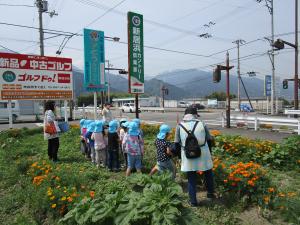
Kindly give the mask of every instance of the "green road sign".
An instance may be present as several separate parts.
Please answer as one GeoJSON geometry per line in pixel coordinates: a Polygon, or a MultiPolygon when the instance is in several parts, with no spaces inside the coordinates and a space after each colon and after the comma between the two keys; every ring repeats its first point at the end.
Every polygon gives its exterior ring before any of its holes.
{"type": "Polygon", "coordinates": [[[129,60],[128,58],[129,66],[129,93],[137,94],[144,93],[144,55],[143,32],[143,16],[139,14],[131,12],[128,12],[127,16],[128,18],[128,48],[129,60]]]}

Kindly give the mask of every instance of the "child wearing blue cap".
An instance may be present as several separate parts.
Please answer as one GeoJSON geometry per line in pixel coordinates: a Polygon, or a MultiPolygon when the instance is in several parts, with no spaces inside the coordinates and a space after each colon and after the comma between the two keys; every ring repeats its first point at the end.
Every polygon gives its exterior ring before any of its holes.
{"type": "Polygon", "coordinates": [[[117,132],[118,128],[118,122],[115,120],[113,120],[109,122],[108,135],[108,167],[110,171],[116,171],[116,172],[120,170],[119,155],[119,137],[117,132]]]}
{"type": "Polygon", "coordinates": [[[105,167],[106,161],[106,143],[104,139],[103,132],[103,125],[104,121],[98,120],[95,123],[95,129],[93,133],[91,138],[95,141],[94,148],[95,146],[95,152],[96,154],[95,161],[98,168],[101,166],[101,167],[105,167]]]}
{"type": "Polygon", "coordinates": [[[125,148],[125,150],[127,153],[128,166],[126,172],[126,176],[128,176],[131,174],[131,170],[135,168],[136,168],[137,172],[141,172],[142,164],[142,157],[144,153],[144,143],[143,139],[140,134],[137,123],[131,121],[128,125],[128,133],[124,136],[123,141],[122,143],[125,148]]]}
{"type": "Polygon", "coordinates": [[[123,140],[126,134],[127,134],[129,122],[125,120],[121,121],[120,122],[119,139],[120,143],[120,148],[124,159],[125,167],[126,169],[128,165],[127,157],[127,153],[125,148],[126,147],[122,145],[123,140]]]}
{"type": "MultiPolygon", "coordinates": [[[[86,158],[91,159],[91,157],[94,153],[95,152],[94,145],[94,140],[92,140],[91,136],[94,131],[95,127],[95,123],[94,121],[90,121],[87,127],[87,134],[86,132],[85,137],[88,142],[88,150],[86,156],[86,158]]],[[[94,162],[92,158],[92,162],[95,163],[95,160],[94,162]]]]}
{"type": "Polygon", "coordinates": [[[155,145],[157,150],[157,164],[152,170],[150,174],[151,176],[157,169],[160,173],[167,170],[171,172],[173,176],[173,179],[175,179],[175,168],[171,158],[172,157],[171,148],[171,144],[167,139],[171,129],[168,125],[164,124],[163,123],[160,127],[159,132],[155,141],[155,145]]]}

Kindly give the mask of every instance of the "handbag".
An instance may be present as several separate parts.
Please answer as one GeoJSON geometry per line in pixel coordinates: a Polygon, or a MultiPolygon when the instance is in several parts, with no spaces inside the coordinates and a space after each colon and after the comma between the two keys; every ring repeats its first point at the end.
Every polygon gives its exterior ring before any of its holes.
{"type": "Polygon", "coordinates": [[[51,123],[47,123],[45,126],[45,133],[47,133],[51,135],[58,133],[57,132],[56,128],[54,123],[53,122],[51,123]]]}
{"type": "Polygon", "coordinates": [[[60,132],[67,132],[69,129],[69,124],[66,122],[60,122],[59,121],[58,126],[60,130],[60,132]]]}

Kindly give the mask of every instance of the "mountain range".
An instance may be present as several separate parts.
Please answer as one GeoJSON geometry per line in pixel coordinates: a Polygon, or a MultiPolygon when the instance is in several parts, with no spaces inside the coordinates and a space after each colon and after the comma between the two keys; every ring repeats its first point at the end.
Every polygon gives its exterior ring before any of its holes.
{"type": "MultiPolygon", "coordinates": [[[[186,98],[195,98],[204,97],[214,92],[226,92],[226,78],[225,74],[222,74],[222,80],[218,83],[213,83],[212,78],[212,73],[194,69],[188,70],[176,70],[160,74],[151,79],[145,80],[145,94],[153,96],[161,96],[161,87],[164,86],[169,89],[169,95],[166,96],[166,99],[171,99],[178,100],[186,98]]],[[[245,86],[250,97],[264,97],[264,80],[256,77],[250,77],[242,76],[242,79],[245,86]]],[[[110,83],[111,92],[121,92],[128,93],[128,83],[127,76],[112,74],[108,74],[110,83]]],[[[75,84],[75,96],[79,96],[81,94],[85,94],[83,87],[83,72],[75,67],[73,71],[75,84]]],[[[293,99],[293,89],[291,84],[289,89],[282,89],[281,81],[278,86],[279,88],[279,96],[289,99],[293,99]]],[[[238,80],[237,76],[233,74],[234,75],[230,75],[230,93],[237,95],[237,86],[238,80]]],[[[246,98],[245,92],[241,83],[241,97],[246,98]]]]}

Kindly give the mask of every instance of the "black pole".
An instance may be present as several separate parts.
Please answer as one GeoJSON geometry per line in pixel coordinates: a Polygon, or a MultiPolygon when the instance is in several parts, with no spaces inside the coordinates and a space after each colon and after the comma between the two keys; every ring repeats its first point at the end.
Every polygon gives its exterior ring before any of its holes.
{"type": "Polygon", "coordinates": [[[250,99],[248,93],[246,89],[243,81],[241,77],[240,78],[242,84],[247,97],[251,107],[253,110],[253,107],[250,99]]]}
{"type": "Polygon", "coordinates": [[[136,94],[135,97],[135,107],[136,111],[135,109],[136,113],[136,118],[139,118],[139,111],[138,104],[139,106],[138,101],[138,94],[136,94]]]}
{"type": "Polygon", "coordinates": [[[227,77],[226,82],[227,97],[227,101],[226,118],[226,127],[229,128],[230,128],[230,90],[229,73],[229,69],[230,71],[229,64],[229,54],[227,51],[226,60],[226,76],[227,74],[226,79],[227,77]]]}

